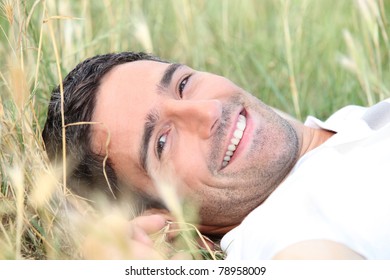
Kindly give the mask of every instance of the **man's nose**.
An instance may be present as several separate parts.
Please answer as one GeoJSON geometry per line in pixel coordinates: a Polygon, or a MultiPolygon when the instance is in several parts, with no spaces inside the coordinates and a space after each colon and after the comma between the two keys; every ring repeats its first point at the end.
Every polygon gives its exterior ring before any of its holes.
{"type": "Polygon", "coordinates": [[[214,126],[220,118],[222,114],[222,105],[220,101],[215,99],[209,100],[168,100],[165,105],[165,110],[167,117],[171,119],[178,128],[193,132],[198,134],[202,138],[206,139],[210,137],[214,126]]]}

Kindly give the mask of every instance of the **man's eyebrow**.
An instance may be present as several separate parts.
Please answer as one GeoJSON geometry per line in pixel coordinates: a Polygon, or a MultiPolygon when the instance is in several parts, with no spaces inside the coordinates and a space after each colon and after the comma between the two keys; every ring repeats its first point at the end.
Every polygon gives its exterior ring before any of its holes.
{"type": "Polygon", "coordinates": [[[171,64],[166,68],[160,81],[158,85],[159,88],[162,89],[166,89],[170,84],[172,80],[174,74],[177,69],[183,66],[183,64],[176,63],[172,63],[174,64],[171,64]]]}
{"type": "Polygon", "coordinates": [[[150,141],[152,135],[155,129],[157,121],[158,121],[159,117],[158,112],[154,110],[152,110],[147,114],[146,119],[144,126],[142,138],[141,142],[141,146],[139,156],[141,166],[146,173],[148,172],[147,159],[150,141]]]}

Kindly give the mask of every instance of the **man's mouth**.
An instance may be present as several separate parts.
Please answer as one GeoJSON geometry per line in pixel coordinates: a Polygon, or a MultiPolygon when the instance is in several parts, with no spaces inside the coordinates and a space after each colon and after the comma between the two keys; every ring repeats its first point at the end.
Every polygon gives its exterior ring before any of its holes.
{"type": "Polygon", "coordinates": [[[231,139],[230,140],[228,147],[223,160],[222,165],[223,168],[227,166],[229,163],[234,154],[234,153],[242,138],[246,127],[246,117],[242,114],[244,113],[240,113],[237,120],[236,127],[231,139]]]}

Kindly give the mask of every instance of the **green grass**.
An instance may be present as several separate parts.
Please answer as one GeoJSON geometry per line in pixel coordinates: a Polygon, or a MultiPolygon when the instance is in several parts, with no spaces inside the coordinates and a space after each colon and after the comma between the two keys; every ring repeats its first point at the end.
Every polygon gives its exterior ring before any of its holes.
{"type": "Polygon", "coordinates": [[[384,0],[371,1],[283,0],[235,0],[223,1],[191,0],[73,1],[19,1],[2,0],[0,16],[0,176],[1,180],[0,207],[0,259],[32,258],[37,259],[81,258],[80,242],[87,231],[77,226],[81,223],[65,203],[70,200],[72,207],[86,211],[88,217],[96,217],[96,212],[71,196],[62,185],[61,170],[53,171],[47,161],[40,136],[50,92],[59,82],[60,72],[62,77],[80,61],[94,54],[130,50],[151,52],[166,59],[185,63],[196,69],[217,73],[229,78],[267,103],[303,120],[309,113],[323,119],[339,108],[348,104],[369,105],[390,95],[389,3],[384,0]]]}

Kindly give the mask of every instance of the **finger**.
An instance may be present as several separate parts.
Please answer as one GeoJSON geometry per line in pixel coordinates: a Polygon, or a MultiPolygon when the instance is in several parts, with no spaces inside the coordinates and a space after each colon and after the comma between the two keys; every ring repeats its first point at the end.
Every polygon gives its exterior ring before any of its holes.
{"type": "Polygon", "coordinates": [[[151,234],[155,233],[159,231],[166,226],[167,220],[163,216],[156,214],[154,215],[144,216],[140,216],[133,219],[130,223],[132,225],[141,229],[147,234],[151,234]]]}
{"type": "Polygon", "coordinates": [[[158,215],[162,216],[168,221],[175,221],[174,216],[170,214],[168,210],[162,209],[158,209],[152,208],[147,210],[146,210],[139,216],[143,216],[158,215]]]}
{"type": "Polygon", "coordinates": [[[133,226],[132,229],[132,239],[140,243],[142,243],[148,246],[153,246],[153,242],[152,240],[146,232],[142,229],[136,226],[133,226]]]}

